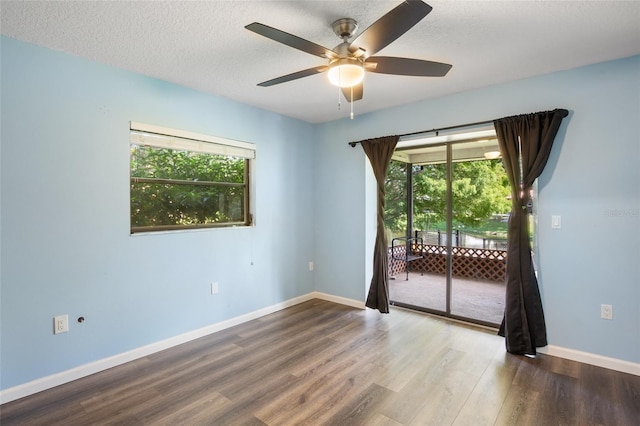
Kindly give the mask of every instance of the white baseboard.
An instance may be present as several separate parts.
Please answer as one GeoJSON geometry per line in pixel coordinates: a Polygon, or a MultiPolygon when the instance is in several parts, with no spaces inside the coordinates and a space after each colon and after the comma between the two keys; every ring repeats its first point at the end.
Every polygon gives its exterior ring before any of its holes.
{"type": "Polygon", "coordinates": [[[640,376],[640,364],[590,353],[575,350],[552,345],[550,345],[538,349],[538,352],[549,355],[580,362],[621,372],[640,376]]]}
{"type": "Polygon", "coordinates": [[[313,298],[315,298],[336,303],[356,308],[361,309],[365,309],[365,302],[333,295],[328,294],[320,292],[312,292],[313,298]]]}
{"type": "Polygon", "coordinates": [[[349,299],[317,292],[307,294],[233,318],[141,347],[119,354],[83,365],[10,388],[0,390],[0,404],[2,404],[52,388],[69,382],[149,355],[193,340],[258,318],[283,309],[317,298],[345,305],[365,308],[363,303],[349,299]]]}

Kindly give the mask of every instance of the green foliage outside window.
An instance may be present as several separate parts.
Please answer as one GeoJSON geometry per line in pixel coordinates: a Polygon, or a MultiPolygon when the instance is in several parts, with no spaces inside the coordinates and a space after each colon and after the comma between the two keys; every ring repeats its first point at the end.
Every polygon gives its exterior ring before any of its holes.
{"type": "MultiPolygon", "coordinates": [[[[491,220],[496,215],[507,214],[511,208],[509,184],[501,160],[497,159],[454,163],[452,172],[453,222],[454,229],[464,228],[472,232],[495,231],[506,232],[506,222],[491,220]]],[[[413,228],[420,230],[446,230],[446,164],[423,165],[422,170],[415,170],[413,177],[414,190],[413,228]]],[[[407,164],[392,160],[388,171],[386,185],[385,226],[395,235],[404,235],[407,227],[406,180],[406,172],[407,164]]]]}
{"type": "Polygon", "coordinates": [[[395,236],[404,236],[407,226],[407,170],[408,164],[401,162],[392,160],[388,169],[385,182],[385,227],[395,236]]]}
{"type": "Polygon", "coordinates": [[[247,203],[246,193],[248,186],[246,170],[248,161],[242,158],[137,145],[131,144],[131,231],[149,230],[153,227],[159,229],[173,229],[234,224],[248,224],[247,203]]]}

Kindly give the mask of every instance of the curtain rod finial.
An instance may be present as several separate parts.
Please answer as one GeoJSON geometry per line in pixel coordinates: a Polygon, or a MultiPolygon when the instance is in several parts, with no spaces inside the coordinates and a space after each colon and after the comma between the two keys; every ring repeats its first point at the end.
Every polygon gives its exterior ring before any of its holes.
{"type": "Polygon", "coordinates": [[[356,144],[356,142],[349,142],[349,145],[353,148],[355,148],[356,144]]]}

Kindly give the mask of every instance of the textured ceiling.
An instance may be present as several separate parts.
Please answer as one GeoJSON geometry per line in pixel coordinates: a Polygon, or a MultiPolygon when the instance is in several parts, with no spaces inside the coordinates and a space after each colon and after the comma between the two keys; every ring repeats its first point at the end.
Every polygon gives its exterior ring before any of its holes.
{"type": "MultiPolygon", "coordinates": [[[[1,0],[1,34],[228,98],[314,123],[344,118],[349,108],[343,102],[342,111],[337,110],[338,91],[322,74],[266,88],[255,86],[259,82],[324,63],[322,59],[274,42],[244,29],[245,24],[258,21],[330,48],[341,42],[331,31],[331,22],[344,16],[358,20],[360,32],[401,2],[399,1],[18,1],[1,0]]],[[[381,51],[380,55],[410,57],[454,64],[445,78],[404,77],[368,73],[364,84],[364,99],[355,103],[356,115],[397,105],[632,55],[640,53],[640,1],[427,1],[434,10],[406,34],[381,51]]]]}

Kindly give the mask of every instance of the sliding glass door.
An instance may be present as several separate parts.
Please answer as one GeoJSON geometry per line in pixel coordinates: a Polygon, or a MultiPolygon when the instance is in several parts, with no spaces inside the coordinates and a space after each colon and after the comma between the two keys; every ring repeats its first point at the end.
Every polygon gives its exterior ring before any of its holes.
{"type": "Polygon", "coordinates": [[[396,212],[387,223],[390,246],[390,298],[394,304],[488,325],[496,326],[500,323],[504,309],[506,230],[510,205],[508,185],[494,136],[405,148],[399,144],[392,167],[395,171],[387,181],[387,210],[396,212]],[[404,187],[404,194],[394,193],[394,182],[396,187],[404,187]],[[400,170],[404,171],[404,185],[399,185],[401,178],[400,170]],[[406,205],[406,216],[397,214],[406,205]]]}
{"type": "Polygon", "coordinates": [[[501,160],[479,157],[477,150],[485,150],[476,142],[464,142],[451,145],[451,189],[449,193],[451,201],[451,223],[452,235],[451,260],[450,312],[452,316],[467,318],[482,323],[497,324],[501,322],[504,311],[506,261],[506,236],[508,216],[505,214],[510,210],[509,189],[501,160]]]}

